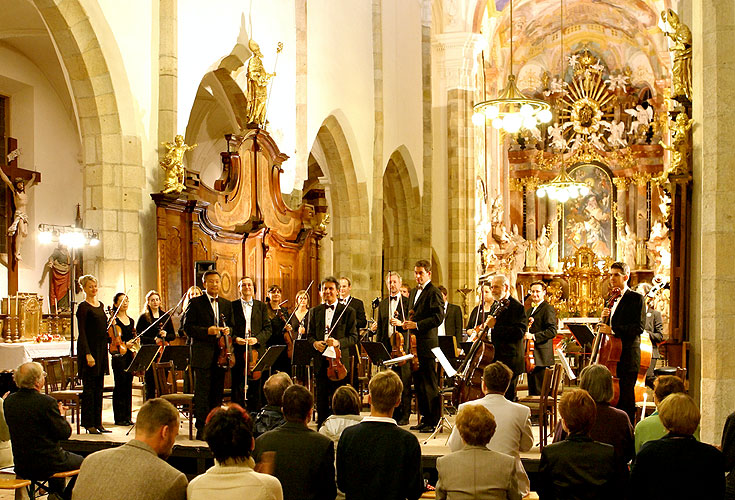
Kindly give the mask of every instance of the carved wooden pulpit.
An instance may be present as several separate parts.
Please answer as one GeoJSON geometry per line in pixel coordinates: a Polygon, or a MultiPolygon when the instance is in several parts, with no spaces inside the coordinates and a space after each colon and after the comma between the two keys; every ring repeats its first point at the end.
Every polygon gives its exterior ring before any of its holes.
{"type": "MultiPolygon", "coordinates": [[[[180,195],[151,194],[157,208],[158,287],[164,303],[171,307],[175,305],[188,288],[196,283],[196,262],[212,261],[222,277],[221,295],[231,300],[238,297],[237,281],[246,274],[255,280],[257,298],[264,298],[267,287],[273,284],[280,285],[291,309],[297,291],[306,287],[318,274],[318,243],[323,234],[312,227],[314,211],[310,205],[302,205],[295,210],[288,207],[282,197],[280,189],[281,165],[288,157],[280,151],[268,133],[261,129],[251,129],[243,136],[226,135],[227,151],[220,154],[224,171],[211,189],[201,184],[189,187],[180,195]]],[[[317,303],[317,286],[312,288],[312,304],[317,303]]]]}

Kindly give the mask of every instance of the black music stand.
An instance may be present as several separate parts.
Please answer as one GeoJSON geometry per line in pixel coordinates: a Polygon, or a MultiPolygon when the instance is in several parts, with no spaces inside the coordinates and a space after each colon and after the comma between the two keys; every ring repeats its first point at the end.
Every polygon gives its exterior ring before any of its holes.
{"type": "Polygon", "coordinates": [[[453,336],[439,336],[438,338],[439,346],[441,350],[445,355],[455,369],[459,367],[459,362],[457,359],[457,347],[456,338],[453,336]]]}
{"type": "Polygon", "coordinates": [[[592,346],[595,338],[595,334],[592,330],[587,323],[565,323],[565,325],[571,332],[575,339],[579,344],[580,346],[584,348],[588,346],[592,346]]]}
{"type": "Polygon", "coordinates": [[[296,378],[300,380],[302,371],[295,370],[296,367],[306,367],[306,375],[305,386],[311,391],[311,368],[310,366],[313,354],[315,351],[310,341],[306,339],[298,339],[294,341],[294,346],[292,356],[292,372],[299,375],[296,378]]]}
{"type": "Polygon", "coordinates": [[[191,355],[190,350],[190,346],[186,345],[180,345],[176,346],[167,346],[164,350],[160,363],[166,363],[173,360],[175,370],[179,371],[183,371],[187,369],[190,363],[190,359],[191,355]]]}
{"type": "Polygon", "coordinates": [[[258,361],[255,367],[253,367],[253,372],[260,371],[258,372],[263,372],[270,369],[287,347],[286,345],[276,345],[268,348],[265,353],[258,361]]]}
{"type": "MultiPolygon", "coordinates": [[[[443,394],[440,391],[440,419],[433,432],[423,443],[425,445],[440,432],[446,429],[451,432],[453,428],[452,424],[448,420],[445,415],[444,400],[443,394]]],[[[457,373],[454,369],[441,348],[440,347],[436,347],[430,350],[444,371],[445,375],[450,378],[453,378],[457,373]]],[[[448,443],[449,436],[447,436],[447,441],[448,443]]],[[[454,336],[450,338],[454,340],[454,336]]]]}
{"type": "Polygon", "coordinates": [[[360,343],[360,344],[365,350],[371,363],[376,366],[382,367],[385,362],[391,359],[391,356],[382,342],[365,341],[360,343]]]}
{"type": "Polygon", "coordinates": [[[142,346],[133,359],[129,367],[125,371],[129,373],[144,372],[149,369],[152,364],[159,349],[159,346],[151,344],[146,344],[142,346]]]}

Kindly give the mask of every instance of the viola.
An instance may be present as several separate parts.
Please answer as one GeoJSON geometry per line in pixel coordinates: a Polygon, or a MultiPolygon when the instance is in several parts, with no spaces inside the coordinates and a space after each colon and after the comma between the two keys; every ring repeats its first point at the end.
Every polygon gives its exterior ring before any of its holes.
{"type": "Polygon", "coordinates": [[[251,337],[251,330],[248,329],[245,336],[245,340],[246,340],[244,357],[245,361],[245,376],[251,380],[258,380],[262,377],[262,372],[253,370],[257,363],[259,358],[258,350],[250,347],[248,341],[251,337]]]}
{"type": "Polygon", "coordinates": [[[127,347],[121,338],[122,330],[115,320],[116,318],[116,311],[114,314],[110,305],[106,310],[111,317],[110,324],[108,330],[108,334],[110,338],[109,351],[113,356],[121,356],[126,354],[128,350],[127,347]]]}
{"type": "MultiPolygon", "coordinates": [[[[287,354],[289,359],[292,358],[294,346],[293,341],[292,333],[293,329],[289,323],[290,319],[286,319],[283,309],[279,308],[277,315],[285,324],[285,325],[282,331],[283,335],[287,348],[287,354]]],[[[293,316],[293,313],[290,315],[293,316]]]]}
{"type": "MultiPolygon", "coordinates": [[[[535,368],[535,357],[534,353],[535,349],[535,344],[533,339],[526,339],[525,342],[524,351],[525,369],[526,373],[531,373],[535,368]]],[[[533,317],[529,317],[528,323],[527,334],[530,330],[530,328],[534,321],[533,317]]]]}
{"type": "MultiPolygon", "coordinates": [[[[230,335],[220,332],[218,339],[218,344],[219,350],[217,362],[219,366],[228,369],[233,367],[235,363],[235,359],[230,335]]],[[[220,321],[223,328],[227,328],[224,315],[220,315],[220,321]]]]}
{"type": "MultiPolygon", "coordinates": [[[[614,406],[617,402],[620,394],[619,385],[619,380],[617,377],[617,365],[622,354],[622,341],[618,338],[611,335],[604,334],[598,331],[593,345],[590,363],[604,364],[610,371],[613,378],[613,397],[609,403],[614,406]]],[[[622,295],[622,291],[619,287],[611,289],[605,302],[605,307],[610,310],[615,303],[622,295]]],[[[598,326],[604,324],[609,326],[611,319],[609,315],[602,320],[598,326]]]]}
{"type": "MultiPolygon", "coordinates": [[[[344,379],[347,375],[347,371],[341,360],[341,352],[340,348],[335,346],[334,349],[336,355],[335,358],[327,357],[328,364],[327,373],[328,378],[333,381],[339,381],[344,379]]],[[[330,334],[330,327],[326,326],[326,332],[327,338],[330,334]]]]}

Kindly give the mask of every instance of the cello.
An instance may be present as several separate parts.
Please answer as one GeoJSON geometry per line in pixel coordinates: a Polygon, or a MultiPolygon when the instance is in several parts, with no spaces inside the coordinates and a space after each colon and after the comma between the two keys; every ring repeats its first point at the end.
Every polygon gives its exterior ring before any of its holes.
{"type": "MultiPolygon", "coordinates": [[[[613,398],[609,401],[612,406],[616,405],[620,395],[619,380],[617,376],[617,365],[622,354],[622,341],[618,338],[611,335],[604,334],[598,331],[594,341],[590,361],[591,364],[595,363],[605,365],[609,370],[613,378],[613,398]]],[[[622,290],[616,287],[611,289],[605,301],[605,308],[611,309],[615,303],[622,295],[622,290]]],[[[603,318],[598,326],[603,324],[610,325],[611,317],[607,316],[603,318]]]]}

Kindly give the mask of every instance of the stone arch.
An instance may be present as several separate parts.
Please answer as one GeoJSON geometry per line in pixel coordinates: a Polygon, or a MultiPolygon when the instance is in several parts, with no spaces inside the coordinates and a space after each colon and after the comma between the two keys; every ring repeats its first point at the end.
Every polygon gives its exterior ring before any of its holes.
{"type": "MultiPolygon", "coordinates": [[[[312,151],[319,152],[313,156],[322,159],[320,167],[325,176],[320,183],[324,185],[331,221],[328,228],[332,242],[332,262],[331,271],[336,275],[347,275],[352,278],[354,296],[367,296],[370,281],[370,254],[369,250],[370,238],[369,211],[368,195],[366,183],[358,179],[350,147],[342,125],[334,115],[329,115],[318,130],[312,151]]],[[[322,258],[330,258],[322,253],[322,258]]]]}
{"type": "MultiPolygon", "coordinates": [[[[132,103],[128,82],[113,78],[108,62],[112,58],[120,59],[120,55],[109,48],[104,50],[90,17],[81,0],[32,0],[33,4],[41,16],[56,47],[66,78],[78,125],[84,174],[84,227],[100,230],[101,244],[97,249],[88,251],[85,272],[93,272],[98,276],[103,296],[132,285],[131,302],[139,301],[141,253],[140,212],[142,208],[142,188],[146,178],[142,160],[140,137],[133,135],[125,136],[118,102],[132,103]]],[[[94,12],[94,16],[101,16],[101,12],[94,12]]]]}
{"type": "Polygon", "coordinates": [[[383,260],[383,275],[390,270],[399,272],[405,280],[412,270],[415,261],[423,256],[416,255],[417,221],[421,220],[421,205],[418,184],[415,173],[415,169],[409,153],[405,146],[401,146],[393,152],[388,161],[383,176],[383,260]]]}

